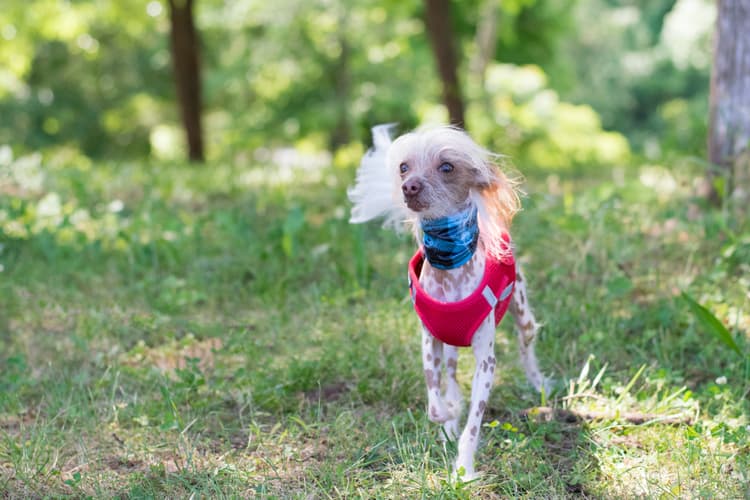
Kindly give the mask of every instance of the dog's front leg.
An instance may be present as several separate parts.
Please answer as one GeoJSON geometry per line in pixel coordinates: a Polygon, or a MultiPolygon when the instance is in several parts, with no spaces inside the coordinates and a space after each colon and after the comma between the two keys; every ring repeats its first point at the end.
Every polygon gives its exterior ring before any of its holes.
{"type": "Polygon", "coordinates": [[[466,425],[461,435],[458,446],[458,453],[455,466],[455,473],[459,474],[463,468],[462,480],[467,481],[475,478],[474,463],[474,457],[478,444],[483,415],[486,408],[494,378],[496,359],[494,353],[494,343],[495,329],[494,319],[491,314],[476,332],[472,341],[472,349],[475,357],[476,367],[472,383],[471,400],[466,425]]]}
{"type": "Polygon", "coordinates": [[[444,351],[446,379],[446,387],[443,399],[451,418],[444,423],[444,437],[450,439],[454,439],[458,437],[458,420],[461,414],[462,398],[460,388],[457,381],[458,348],[449,344],[445,344],[443,350],[444,351]]]}
{"type": "Polygon", "coordinates": [[[444,423],[452,418],[445,404],[441,395],[441,365],[443,353],[443,343],[432,336],[430,332],[423,326],[422,329],[422,357],[424,374],[427,387],[428,399],[428,415],[430,420],[437,423],[444,423]]]}

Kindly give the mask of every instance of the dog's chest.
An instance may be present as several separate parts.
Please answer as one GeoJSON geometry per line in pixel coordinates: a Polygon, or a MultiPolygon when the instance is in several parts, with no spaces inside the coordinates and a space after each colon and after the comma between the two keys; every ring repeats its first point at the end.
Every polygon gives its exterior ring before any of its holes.
{"type": "Polygon", "coordinates": [[[459,268],[447,270],[440,270],[430,266],[426,260],[419,279],[422,287],[430,297],[443,302],[456,302],[469,296],[477,289],[483,278],[485,266],[485,257],[483,251],[477,251],[468,262],[459,268]]]}

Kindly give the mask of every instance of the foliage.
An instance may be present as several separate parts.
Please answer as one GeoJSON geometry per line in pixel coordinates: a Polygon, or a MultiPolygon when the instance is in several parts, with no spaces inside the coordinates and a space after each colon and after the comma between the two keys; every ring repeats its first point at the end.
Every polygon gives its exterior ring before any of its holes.
{"type": "Polygon", "coordinates": [[[603,131],[598,115],[590,107],[560,102],[557,93],[547,87],[545,74],[536,66],[491,65],[487,71],[484,87],[478,92],[485,96],[469,109],[468,118],[470,128],[480,141],[524,164],[552,170],[558,170],[601,165],[625,164],[629,161],[630,149],[627,141],[621,134],[603,131]],[[504,131],[503,135],[497,133],[498,124],[504,131]]]}
{"type": "MultiPolygon", "coordinates": [[[[431,73],[431,56],[422,36],[423,27],[416,13],[419,2],[336,1],[300,2],[291,0],[280,3],[199,2],[197,22],[202,35],[205,88],[206,128],[214,154],[223,156],[267,144],[285,144],[302,137],[314,137],[323,145],[348,143],[353,129],[362,139],[373,123],[397,120],[413,127],[416,117],[402,103],[437,98],[438,85],[431,73]]],[[[0,112],[9,119],[0,124],[0,143],[21,144],[32,150],[51,145],[75,144],[88,156],[138,156],[151,151],[159,157],[177,157],[180,141],[169,65],[167,7],[158,0],[133,4],[79,2],[71,4],[48,0],[32,0],[32,4],[11,0],[12,8],[0,14],[3,36],[11,41],[0,57],[10,68],[0,80],[0,112]],[[121,19],[128,19],[127,29],[121,29],[121,19]]]]}
{"type": "Polygon", "coordinates": [[[591,105],[601,115],[604,128],[624,132],[637,147],[653,157],[672,151],[700,155],[705,151],[711,50],[711,35],[715,17],[715,4],[707,0],[583,0],[577,4],[575,25],[579,28],[561,42],[566,57],[564,67],[543,66],[551,76],[551,86],[559,90],[563,99],[591,105]]]}
{"type": "Polygon", "coordinates": [[[22,145],[27,152],[54,145],[72,145],[90,156],[117,154],[143,155],[149,152],[149,131],[165,120],[174,120],[174,113],[166,99],[171,93],[171,78],[164,23],[157,23],[147,14],[146,0],[131,2],[62,2],[54,0],[6,1],[0,16],[3,42],[0,52],[0,104],[0,144],[22,145]]]}
{"type": "MultiPolygon", "coordinates": [[[[205,0],[197,3],[197,23],[201,33],[204,82],[205,125],[211,157],[245,157],[260,146],[281,146],[305,139],[324,148],[369,140],[369,128],[376,123],[397,122],[409,129],[424,119],[442,119],[442,114],[427,113],[439,100],[439,87],[421,19],[421,1],[395,2],[320,0],[311,3],[288,0],[272,3],[205,0]]],[[[565,153],[570,133],[585,135],[591,127],[620,130],[649,152],[663,148],[699,154],[704,148],[708,49],[705,23],[687,43],[679,38],[679,28],[703,0],[645,2],[641,5],[595,0],[544,2],[525,0],[500,3],[496,58],[507,71],[523,71],[532,63],[546,73],[544,87],[554,92],[559,114],[589,116],[580,132],[578,119],[557,121],[564,130],[541,133],[524,116],[487,107],[482,92],[478,92],[467,61],[474,52],[482,1],[453,6],[460,47],[464,47],[466,96],[480,130],[494,137],[507,133],[512,155],[524,160],[524,147],[516,148],[516,134],[556,140],[559,144],[544,153],[535,145],[530,160],[541,165],[565,153]],[[570,108],[565,101],[590,105],[602,120],[581,108],[570,108]],[[681,46],[696,47],[687,53],[678,51],[681,46]]],[[[0,144],[10,144],[18,154],[54,146],[72,146],[90,157],[136,157],[149,154],[162,159],[181,158],[182,148],[169,61],[167,5],[159,0],[130,2],[58,2],[54,0],[11,1],[0,15],[2,36],[7,42],[0,51],[0,112],[6,118],[0,125],[0,144]]],[[[507,84],[490,89],[494,100],[516,101],[519,88],[507,84]]],[[[597,156],[574,151],[580,160],[597,156]]]]}
{"type": "Polygon", "coordinates": [[[692,312],[702,325],[704,329],[708,330],[713,336],[740,355],[742,355],[742,352],[726,327],[706,308],[698,303],[688,295],[683,292],[682,297],[688,304],[692,312]]]}

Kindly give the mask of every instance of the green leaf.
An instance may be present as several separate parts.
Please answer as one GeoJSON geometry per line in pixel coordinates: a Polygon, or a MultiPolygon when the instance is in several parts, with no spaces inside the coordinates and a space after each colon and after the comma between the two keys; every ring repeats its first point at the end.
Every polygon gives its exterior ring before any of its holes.
{"type": "MultiPolygon", "coordinates": [[[[616,405],[620,403],[623,399],[630,391],[645,369],[647,365],[643,364],[636,373],[631,379],[627,385],[623,390],[616,401],[616,405]]],[[[619,419],[619,414],[618,416],[619,419]]],[[[618,412],[619,413],[619,409],[618,412]]]]}
{"type": "Polygon", "coordinates": [[[706,330],[719,340],[729,347],[742,357],[742,352],[729,331],[709,310],[697,302],[684,292],[682,292],[681,296],[689,306],[693,314],[702,326],[706,330]]]}

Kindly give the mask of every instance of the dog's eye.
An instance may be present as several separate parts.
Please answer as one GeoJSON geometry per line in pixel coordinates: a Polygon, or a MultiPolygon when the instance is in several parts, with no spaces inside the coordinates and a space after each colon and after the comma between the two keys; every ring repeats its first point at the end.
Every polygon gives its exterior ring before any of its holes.
{"type": "Polygon", "coordinates": [[[445,162],[443,162],[438,168],[439,171],[443,173],[448,173],[453,171],[454,167],[451,163],[445,162]]]}
{"type": "Polygon", "coordinates": [[[400,171],[402,174],[406,173],[409,169],[409,167],[406,163],[402,163],[400,166],[400,171]]]}

